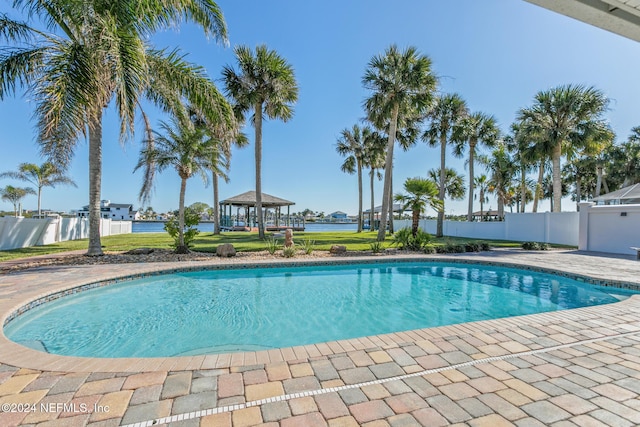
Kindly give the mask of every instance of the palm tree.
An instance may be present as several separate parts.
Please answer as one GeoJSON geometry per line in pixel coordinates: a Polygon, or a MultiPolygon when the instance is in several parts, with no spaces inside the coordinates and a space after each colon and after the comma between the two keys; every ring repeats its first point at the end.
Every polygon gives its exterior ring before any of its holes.
{"type": "Polygon", "coordinates": [[[362,172],[366,159],[366,145],[365,141],[370,137],[372,130],[368,127],[361,128],[356,124],[350,129],[343,129],[336,145],[336,151],[342,156],[347,156],[340,168],[342,171],[350,174],[357,173],[358,185],[358,218],[357,233],[362,232],[363,226],[363,195],[362,172]]]}
{"type": "MultiPolygon", "coordinates": [[[[154,132],[154,147],[148,147],[142,150],[135,170],[151,165],[160,173],[168,167],[174,167],[181,180],[178,216],[178,241],[176,247],[176,253],[188,253],[189,249],[184,242],[185,210],[184,201],[185,197],[187,180],[196,174],[200,174],[205,182],[208,182],[207,170],[215,170],[218,175],[226,177],[224,170],[226,163],[221,154],[215,152],[221,148],[215,140],[206,136],[206,132],[202,127],[196,126],[189,120],[180,120],[175,118],[171,125],[162,121],[160,126],[166,135],[154,132]],[[215,164],[212,159],[223,159],[220,163],[215,164]]],[[[145,182],[142,187],[145,192],[151,191],[153,187],[153,182],[145,182]]]]}
{"type": "Polygon", "coordinates": [[[487,195],[489,188],[489,181],[488,177],[484,174],[481,175],[474,178],[474,188],[479,191],[473,196],[478,198],[480,202],[480,221],[483,221],[483,205],[489,200],[487,195]]]}
{"type": "Polygon", "coordinates": [[[12,203],[14,208],[14,216],[17,217],[18,215],[18,206],[20,202],[26,195],[33,194],[35,195],[37,193],[31,188],[26,188],[14,187],[9,185],[5,187],[0,189],[0,196],[2,200],[8,201],[12,203]]]}
{"type": "Polygon", "coordinates": [[[608,183],[611,188],[622,188],[640,182],[640,127],[635,127],[631,129],[631,133],[626,141],[608,148],[604,157],[609,166],[607,171],[608,183]]]}
{"type": "Polygon", "coordinates": [[[369,62],[362,80],[364,87],[373,93],[363,103],[369,119],[378,129],[385,129],[388,136],[386,152],[384,180],[382,200],[381,223],[377,238],[378,241],[384,241],[386,234],[386,227],[392,194],[393,150],[397,136],[398,124],[405,124],[422,115],[430,106],[432,102],[437,80],[431,69],[431,60],[426,56],[422,55],[413,47],[409,47],[401,52],[396,45],[392,45],[381,55],[374,56],[369,62]]]}
{"type": "Polygon", "coordinates": [[[515,166],[506,148],[506,144],[500,144],[487,156],[479,156],[479,160],[484,164],[490,174],[488,185],[489,192],[493,193],[497,196],[498,204],[498,217],[502,219],[504,216],[504,207],[509,197],[509,189],[515,173],[515,166]]]}
{"type": "MultiPolygon", "coordinates": [[[[28,19],[38,18],[45,24],[45,30],[33,27],[28,23],[11,20],[5,15],[0,16],[0,37],[13,45],[0,54],[0,99],[15,93],[17,87],[25,88],[36,101],[37,139],[45,155],[56,164],[64,168],[69,162],[80,139],[88,135],[89,147],[89,244],[87,255],[102,255],[100,240],[100,201],[102,162],[102,125],[103,113],[113,100],[117,109],[122,141],[133,135],[136,113],[144,96],[169,113],[184,114],[182,100],[186,98],[203,111],[212,120],[230,121],[232,110],[201,67],[187,63],[180,52],[154,49],[149,44],[149,35],[158,30],[174,27],[184,20],[190,20],[202,27],[206,35],[213,35],[218,41],[226,42],[226,27],[220,9],[212,0],[197,2],[185,0],[130,2],[119,1],[105,2],[92,1],[74,2],[36,2],[16,0],[13,6],[27,10],[28,19]]],[[[145,173],[153,173],[151,166],[145,173]]]]}
{"type": "Polygon", "coordinates": [[[441,201],[438,197],[439,190],[434,181],[429,180],[422,178],[408,178],[404,184],[404,188],[407,194],[396,194],[394,199],[403,204],[403,210],[411,209],[412,213],[412,235],[416,236],[419,226],[420,215],[428,206],[438,211],[442,209],[442,205],[441,201]]]}
{"type": "Polygon", "coordinates": [[[430,146],[440,145],[440,177],[438,181],[439,185],[439,197],[443,204],[443,208],[438,213],[436,236],[441,238],[443,234],[444,211],[446,160],[446,151],[447,143],[461,137],[459,125],[461,121],[468,113],[468,109],[465,102],[459,94],[449,94],[441,96],[437,99],[434,107],[429,114],[429,124],[422,137],[430,146]]]}
{"type": "Polygon", "coordinates": [[[190,119],[194,125],[201,128],[212,142],[218,145],[218,149],[214,151],[214,155],[219,157],[211,159],[214,167],[211,171],[212,175],[213,201],[212,213],[211,215],[214,219],[214,234],[220,234],[221,230],[219,206],[219,182],[218,165],[224,165],[225,171],[229,171],[232,152],[232,146],[242,148],[248,145],[248,140],[245,134],[239,130],[243,123],[243,117],[237,117],[233,126],[227,126],[227,124],[222,122],[208,123],[207,119],[199,112],[192,108],[189,112],[190,119]]]}
{"type": "Polygon", "coordinates": [[[586,87],[579,85],[566,85],[539,92],[535,97],[535,102],[532,107],[523,109],[518,113],[518,120],[522,121],[528,135],[536,135],[538,140],[542,140],[551,146],[552,173],[553,179],[553,212],[561,212],[561,159],[568,150],[580,148],[587,148],[610,132],[602,117],[607,108],[608,100],[603,92],[592,87],[586,87]]]}
{"type": "Polygon", "coordinates": [[[60,184],[76,186],[75,182],[64,174],[60,169],[50,162],[46,162],[39,166],[31,163],[24,163],[20,164],[17,171],[12,171],[1,173],[0,178],[11,178],[29,182],[36,186],[38,199],[37,206],[39,217],[41,214],[41,195],[43,187],[55,187],[56,184],[60,184]]]}
{"type": "Polygon", "coordinates": [[[239,68],[238,72],[229,66],[224,66],[223,73],[227,94],[234,99],[236,112],[244,115],[249,111],[253,111],[252,122],[255,130],[256,210],[259,238],[264,239],[264,223],[262,209],[262,130],[263,115],[270,119],[280,119],[286,122],[293,116],[293,104],[297,101],[298,93],[298,88],[292,66],[274,50],[268,50],[264,44],[256,47],[255,54],[247,46],[239,46],[234,49],[239,68]]]}
{"type": "Polygon", "coordinates": [[[474,160],[478,144],[483,144],[490,147],[496,143],[500,135],[500,131],[495,118],[481,112],[477,112],[462,118],[460,125],[461,129],[461,134],[459,139],[455,143],[454,154],[461,157],[467,144],[468,145],[469,153],[468,165],[469,169],[469,191],[467,221],[471,221],[473,209],[474,160]]]}
{"type": "Polygon", "coordinates": [[[374,180],[377,176],[378,180],[382,179],[382,175],[379,170],[383,169],[385,165],[385,150],[386,142],[383,136],[378,132],[372,132],[369,138],[365,138],[365,154],[364,165],[370,169],[369,173],[370,181],[370,204],[369,223],[370,231],[374,230],[375,205],[374,188],[374,180]]]}
{"type": "MultiPolygon", "coordinates": [[[[542,182],[541,200],[549,199],[550,203],[550,208],[553,213],[554,209],[554,197],[553,178],[551,173],[546,173],[542,182]]],[[[569,189],[567,183],[563,179],[561,190],[562,197],[569,195],[569,189]]]]}
{"type": "MultiPolygon", "coordinates": [[[[457,173],[456,169],[450,168],[446,168],[445,175],[445,196],[453,200],[460,200],[464,198],[466,194],[466,189],[464,183],[464,176],[457,173]]],[[[428,170],[428,178],[434,182],[439,182],[441,174],[439,168],[428,170]]]]}
{"type": "Polygon", "coordinates": [[[562,169],[563,181],[569,184],[573,184],[573,190],[572,198],[576,203],[576,210],[579,211],[579,205],[582,200],[587,200],[594,197],[597,179],[597,158],[590,156],[582,156],[584,157],[575,158],[565,164],[562,169]]]}
{"type": "MultiPolygon", "coordinates": [[[[527,174],[532,171],[537,160],[534,155],[531,147],[535,146],[528,138],[522,130],[519,121],[511,124],[511,134],[504,137],[504,142],[509,152],[512,153],[512,160],[518,172],[519,188],[519,193],[515,198],[518,205],[518,212],[524,213],[526,204],[532,199],[533,193],[530,189],[535,188],[532,180],[527,178],[527,174]]],[[[536,210],[537,208],[537,199],[536,201],[536,210]]]]}

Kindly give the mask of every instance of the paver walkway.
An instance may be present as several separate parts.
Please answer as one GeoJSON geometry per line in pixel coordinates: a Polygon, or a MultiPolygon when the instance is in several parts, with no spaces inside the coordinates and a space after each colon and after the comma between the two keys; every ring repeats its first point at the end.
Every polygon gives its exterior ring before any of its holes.
{"type": "MultiPolygon", "coordinates": [[[[27,350],[13,351],[15,345],[0,336],[0,426],[27,425],[54,426],[115,426],[120,425],[223,426],[415,426],[461,425],[474,426],[640,426],[640,297],[636,297],[611,305],[413,331],[278,350],[227,355],[160,359],[127,359],[113,362],[97,359],[65,358],[27,350]]],[[[19,303],[58,288],[97,279],[158,269],[159,265],[72,267],[50,267],[0,276],[0,319],[4,319],[19,303]]],[[[570,251],[552,252],[495,251],[482,254],[469,254],[453,257],[469,261],[501,262],[550,268],[624,282],[640,281],[640,264],[629,257],[609,257],[586,255],[570,251]]]]}

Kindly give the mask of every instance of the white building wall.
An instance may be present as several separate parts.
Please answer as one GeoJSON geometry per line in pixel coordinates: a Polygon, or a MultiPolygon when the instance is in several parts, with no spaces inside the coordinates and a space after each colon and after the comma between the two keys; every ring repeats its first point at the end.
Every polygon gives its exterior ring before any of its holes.
{"type": "MultiPolygon", "coordinates": [[[[4,250],[43,245],[64,241],[88,238],[89,228],[87,218],[52,218],[38,219],[6,217],[0,217],[0,250],[4,250]]],[[[101,236],[131,233],[131,221],[113,221],[109,219],[101,219],[101,236]]]]}
{"type": "Polygon", "coordinates": [[[635,255],[636,251],[629,248],[640,247],[640,205],[636,204],[622,205],[607,205],[597,206],[592,203],[580,203],[580,239],[579,250],[635,255]]]}

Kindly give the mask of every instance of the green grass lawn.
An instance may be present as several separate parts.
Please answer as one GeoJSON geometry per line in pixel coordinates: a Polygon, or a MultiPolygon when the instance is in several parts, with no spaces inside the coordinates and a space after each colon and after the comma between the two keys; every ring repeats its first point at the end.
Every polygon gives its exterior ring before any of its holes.
{"type": "MultiPolygon", "coordinates": [[[[315,250],[329,250],[333,244],[344,245],[351,251],[362,251],[370,249],[370,244],[376,240],[377,232],[295,232],[293,241],[300,245],[306,239],[315,241],[315,250]]],[[[224,243],[232,243],[237,251],[261,251],[266,249],[266,243],[259,239],[256,232],[229,232],[216,235],[209,233],[200,233],[194,242],[193,250],[204,252],[215,252],[217,245],[224,243]]],[[[167,233],[134,233],[103,237],[101,241],[105,251],[126,251],[131,249],[143,247],[160,248],[169,248],[172,241],[167,233]]],[[[86,250],[88,246],[88,239],[63,242],[50,245],[25,248],[6,251],[0,251],[0,262],[14,259],[74,250],[86,250]]],[[[436,245],[450,243],[461,243],[479,240],[465,238],[446,237],[438,239],[434,238],[433,243],[436,245]]],[[[484,240],[494,247],[520,247],[520,242],[484,240]]],[[[385,247],[390,247],[392,241],[390,237],[384,242],[385,247]]],[[[279,238],[280,246],[283,242],[284,238],[279,238]]]]}

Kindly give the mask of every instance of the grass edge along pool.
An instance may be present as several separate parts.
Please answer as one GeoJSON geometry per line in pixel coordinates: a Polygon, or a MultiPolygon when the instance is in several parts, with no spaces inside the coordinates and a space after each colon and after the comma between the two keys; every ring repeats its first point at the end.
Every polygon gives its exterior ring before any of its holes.
{"type": "Polygon", "coordinates": [[[394,262],[237,269],[220,269],[160,274],[92,289],[66,296],[31,309],[6,324],[5,333],[9,339],[37,350],[63,355],[98,357],[163,357],[250,351],[295,346],[439,326],[615,302],[630,292],[615,288],[616,296],[609,295],[613,288],[605,289],[561,276],[492,265],[442,262],[394,262]]]}

